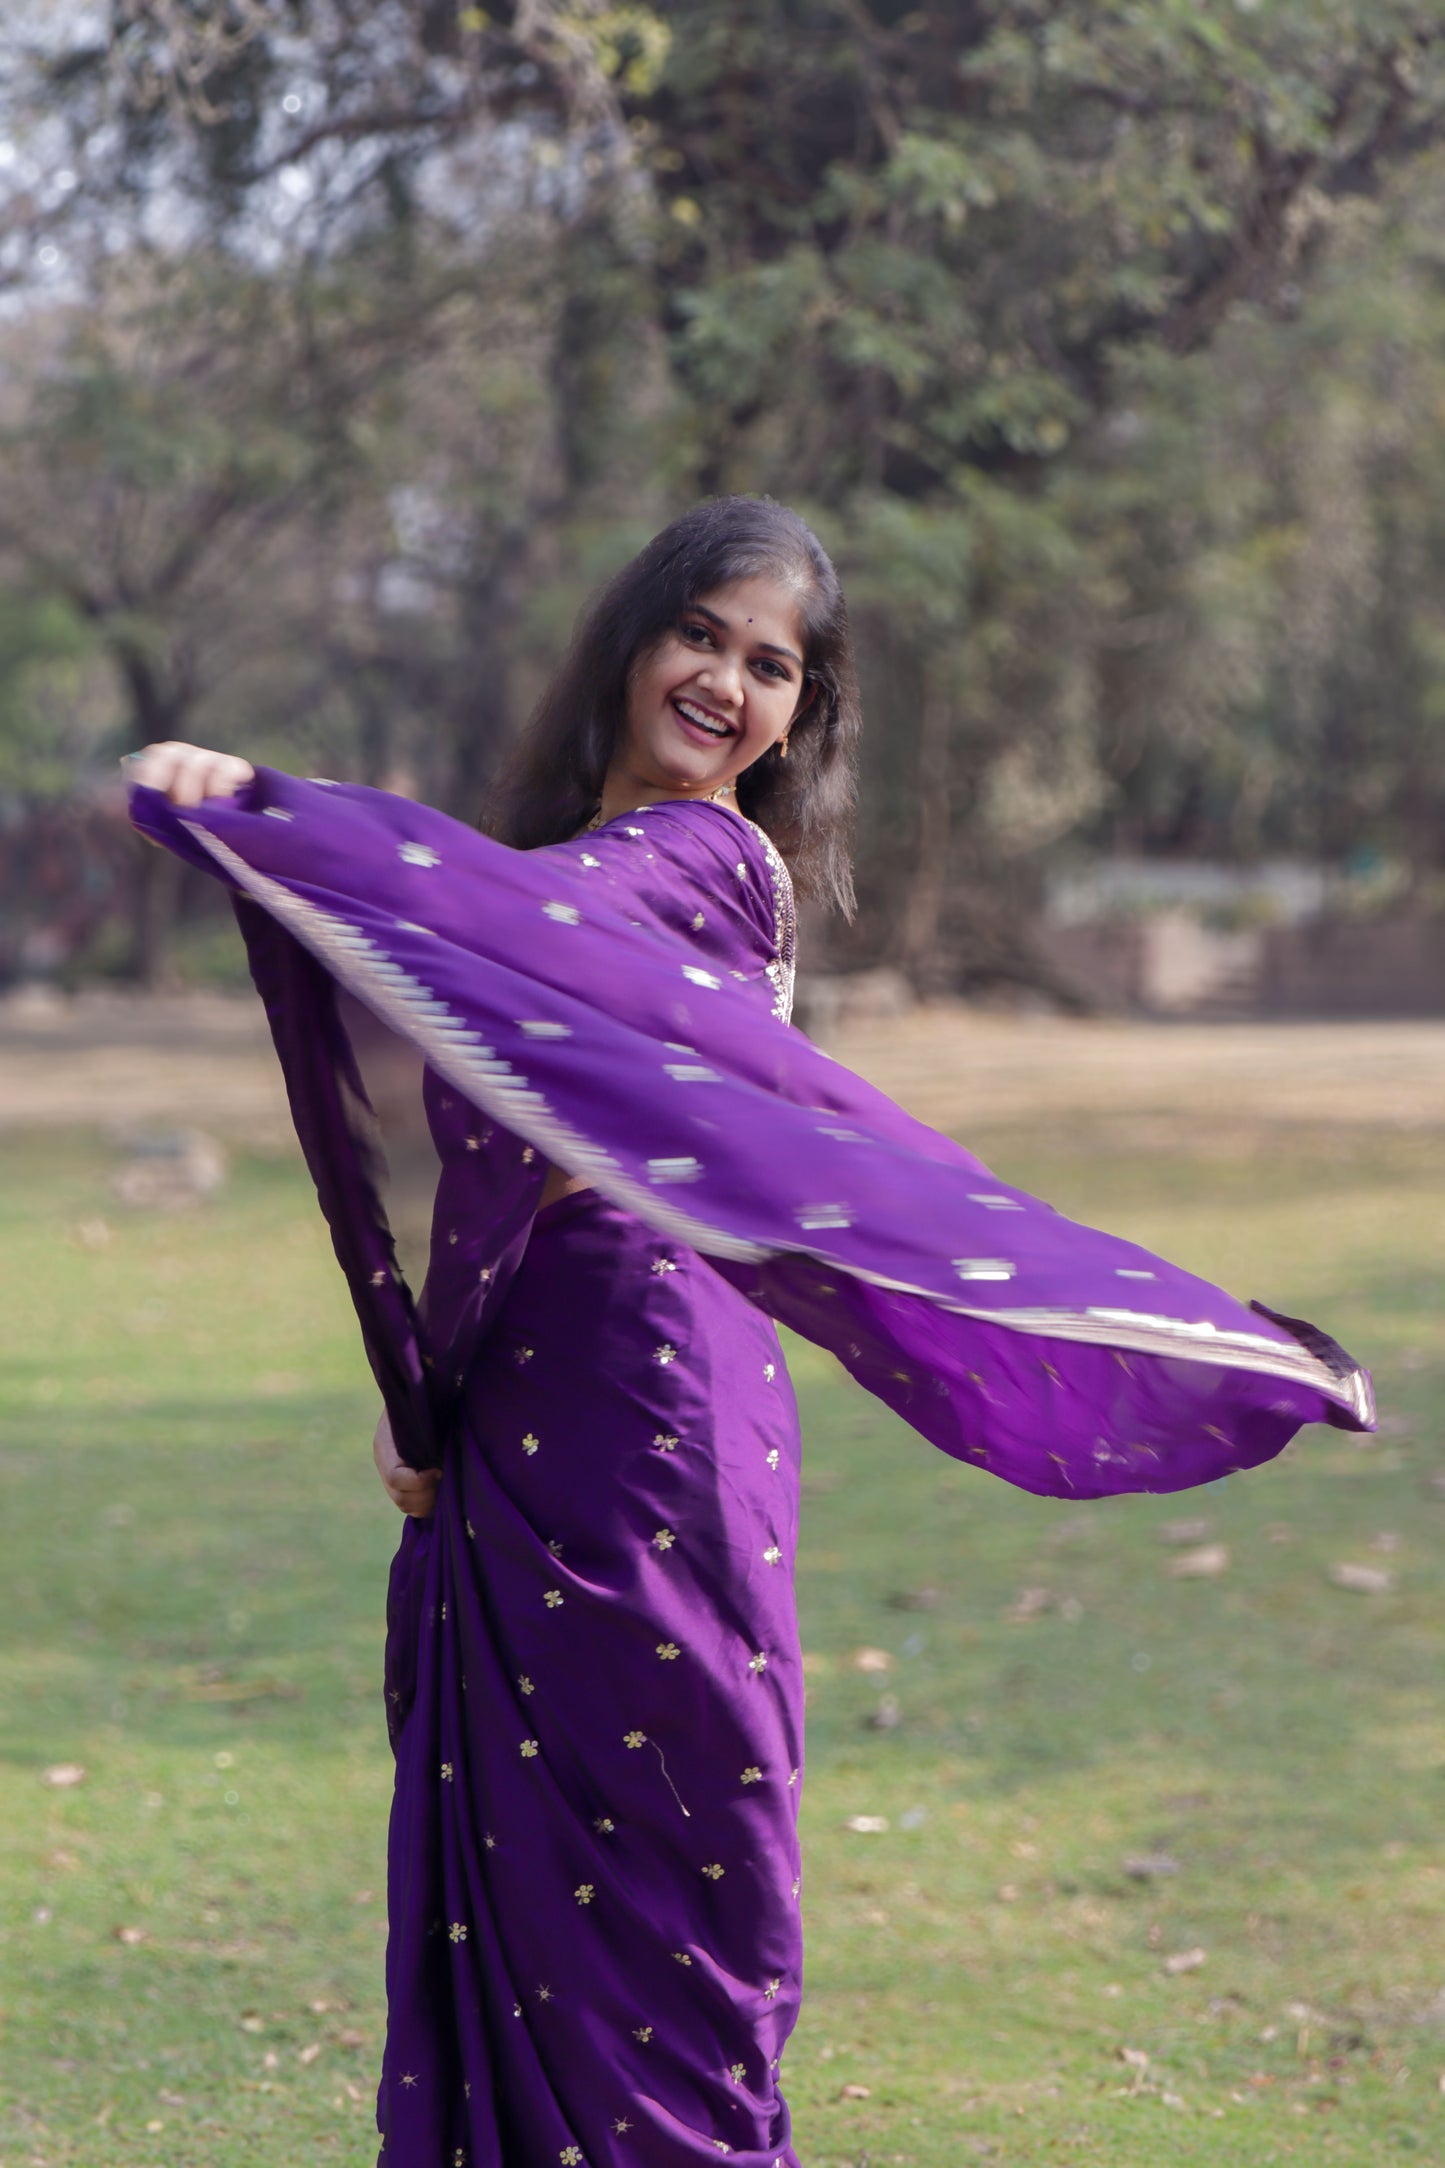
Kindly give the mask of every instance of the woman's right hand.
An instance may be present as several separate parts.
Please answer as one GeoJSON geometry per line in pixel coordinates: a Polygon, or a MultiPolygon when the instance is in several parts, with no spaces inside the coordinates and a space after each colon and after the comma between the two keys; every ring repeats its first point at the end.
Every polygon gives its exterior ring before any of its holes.
{"type": "Polygon", "coordinates": [[[176,741],[154,743],[122,760],[122,768],[126,781],[161,791],[177,806],[197,806],[209,797],[233,795],[254,779],[254,766],[242,758],[176,741]]]}
{"type": "Polygon", "coordinates": [[[376,1466],[387,1494],[400,1511],[417,1518],[428,1518],[434,1510],[440,1470],[415,1470],[402,1460],[395,1443],[387,1414],[383,1411],[375,1431],[373,1450],[376,1466]]]}

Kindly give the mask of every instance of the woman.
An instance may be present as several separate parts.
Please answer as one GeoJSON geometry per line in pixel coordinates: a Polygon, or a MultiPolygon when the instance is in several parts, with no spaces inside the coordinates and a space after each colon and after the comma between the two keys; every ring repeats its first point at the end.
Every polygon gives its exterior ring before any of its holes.
{"type": "Polygon", "coordinates": [[[777,2072],[800,1988],[798,1810],[802,1695],[791,1580],[798,1502],[798,1421],[772,1318],[832,1348],[856,1377],[941,1447],[1035,1491],[1076,1496],[1188,1486],[1271,1456],[1305,1420],[1368,1426],[1369,1382],[1323,1335],[1234,1301],[1132,1246],[1065,1222],[834,1065],[787,1026],[794,952],[790,875],[844,909],[857,709],[843,604],[833,566],[800,519],[768,501],[731,499],[699,507],[666,529],[602,594],[513,766],[492,840],[386,794],[296,780],[192,747],[154,746],[135,761],[140,829],[232,883],[307,1154],[386,1402],[376,1458],[408,1521],[391,1582],[386,1690],[398,1765],[390,1851],[389,2031],[378,2107],[384,2161],[413,2168],[694,2163],[727,2152],[751,2168],[796,2168],[777,2072]],[[421,1048],[440,1173],[426,1286],[413,1312],[367,1168],[364,1096],[334,996],[340,983],[421,1048]]]}

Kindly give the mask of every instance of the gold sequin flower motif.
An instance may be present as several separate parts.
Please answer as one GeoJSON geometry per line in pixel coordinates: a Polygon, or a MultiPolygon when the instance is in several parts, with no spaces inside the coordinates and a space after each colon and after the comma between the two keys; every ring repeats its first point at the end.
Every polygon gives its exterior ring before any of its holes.
{"type": "Polygon", "coordinates": [[[680,1654],[679,1645],[671,1641],[666,1641],[657,1645],[656,1650],[658,1657],[665,1661],[675,1660],[680,1654]]]}
{"type": "Polygon", "coordinates": [[[574,1890],[574,1897],[579,1904],[585,1906],[591,1904],[595,1891],[595,1886],[590,1883],[583,1883],[574,1890]]]}
{"type": "Polygon", "coordinates": [[[720,1863],[713,1862],[704,1866],[701,1871],[705,1877],[715,1882],[721,1879],[726,1871],[720,1863]]]}
{"type": "Polygon", "coordinates": [[[564,1598],[561,1591],[555,1588],[545,1591],[544,1600],[547,1607],[555,1609],[563,1604],[564,1598]]]}
{"type": "Polygon", "coordinates": [[[535,1739],[527,1739],[520,1743],[520,1752],[523,1758],[535,1758],[539,1752],[539,1742],[535,1739]]]}
{"type": "Polygon", "coordinates": [[[452,1944],[459,1944],[465,1942],[468,1936],[468,1930],[465,1923],[455,1921],[450,1924],[449,1935],[452,1944]]]}
{"type": "Polygon", "coordinates": [[[640,1730],[634,1730],[624,1734],[624,1744],[630,1748],[639,1748],[646,1742],[646,1733],[640,1730]]]}
{"type": "Polygon", "coordinates": [[[676,1539],[673,1531],[666,1527],[658,1529],[652,1540],[653,1544],[662,1552],[666,1552],[674,1543],[676,1539]]]}

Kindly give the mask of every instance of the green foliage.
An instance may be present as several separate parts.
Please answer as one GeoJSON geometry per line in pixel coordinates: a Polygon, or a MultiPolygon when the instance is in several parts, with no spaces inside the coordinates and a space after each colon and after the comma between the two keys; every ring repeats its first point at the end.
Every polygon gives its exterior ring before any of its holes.
{"type": "Polygon", "coordinates": [[[114,712],[95,680],[93,643],[85,625],[68,604],[53,594],[32,594],[18,588],[0,589],[0,793],[58,797],[73,788],[77,767],[86,762],[114,724],[114,712]]]}
{"type": "Polygon", "coordinates": [[[1043,852],[1067,834],[1130,848],[1345,853],[1362,840],[1428,877],[1441,858],[1439,495],[1445,390],[1437,381],[1445,36],[1434,0],[1064,0],[924,0],[688,0],[497,9],[299,4],[287,20],[241,0],[220,25],[206,11],[122,9],[111,41],[17,63],[0,92],[18,143],[51,105],[77,180],[13,244],[58,250],[74,286],[0,334],[12,389],[0,445],[0,581],[62,596],[95,629],[140,735],[214,736],[401,781],[472,814],[590,579],[697,493],[764,489],[806,507],[845,562],[870,692],[862,883],[873,944],[933,984],[1030,969],[1019,933],[1043,852]]]}

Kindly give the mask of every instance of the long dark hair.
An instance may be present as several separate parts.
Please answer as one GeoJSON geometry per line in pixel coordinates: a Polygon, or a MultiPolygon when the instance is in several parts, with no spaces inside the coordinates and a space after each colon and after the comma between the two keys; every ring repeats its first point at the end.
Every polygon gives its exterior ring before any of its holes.
{"type": "Polygon", "coordinates": [[[776,576],[796,590],[803,634],[806,704],[791,726],[786,759],[772,747],[737,778],[738,808],[768,832],[804,893],[852,915],[851,833],[861,718],[846,610],[836,570],[814,533],[796,513],[766,497],[730,496],[701,503],[669,524],[601,590],[580,623],[571,649],[511,755],[495,793],[487,826],[501,840],[525,849],[563,840],[583,827],[597,807],[625,713],[629,676],[635,663],[701,599],[747,577],[776,576]]]}

